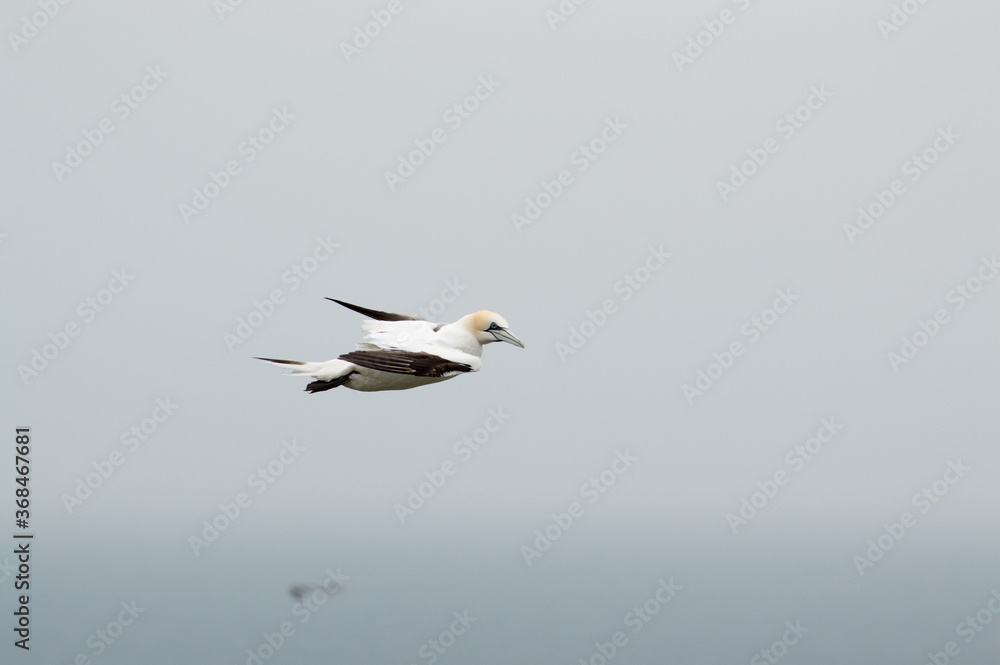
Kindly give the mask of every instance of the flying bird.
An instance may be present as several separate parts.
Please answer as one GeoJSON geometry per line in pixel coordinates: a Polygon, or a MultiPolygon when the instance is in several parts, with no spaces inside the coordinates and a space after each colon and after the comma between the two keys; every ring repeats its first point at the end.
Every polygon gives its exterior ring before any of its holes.
{"type": "Polygon", "coordinates": [[[486,310],[467,315],[452,323],[435,323],[413,317],[369,309],[331,298],[326,298],[369,318],[361,326],[367,333],[365,340],[357,344],[357,350],[323,362],[318,362],[257,358],[290,369],[289,374],[309,376],[315,379],[306,386],[306,392],[315,393],[342,386],[360,391],[402,390],[439,382],[480,369],[482,349],[485,344],[500,341],[524,348],[524,344],[509,330],[506,320],[497,314],[486,310]]]}

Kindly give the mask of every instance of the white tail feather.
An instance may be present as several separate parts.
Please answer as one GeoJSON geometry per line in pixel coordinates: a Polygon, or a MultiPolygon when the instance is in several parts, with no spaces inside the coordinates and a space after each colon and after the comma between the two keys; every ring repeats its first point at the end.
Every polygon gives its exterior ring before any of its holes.
{"type": "Polygon", "coordinates": [[[324,381],[329,381],[343,376],[352,371],[354,365],[344,360],[336,359],[321,362],[303,361],[294,361],[262,358],[258,358],[290,370],[286,375],[311,376],[324,381]]]}

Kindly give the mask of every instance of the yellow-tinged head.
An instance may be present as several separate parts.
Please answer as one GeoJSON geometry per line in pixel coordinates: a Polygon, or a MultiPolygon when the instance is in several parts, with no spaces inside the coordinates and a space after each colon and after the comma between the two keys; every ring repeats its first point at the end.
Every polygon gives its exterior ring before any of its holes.
{"type": "Polygon", "coordinates": [[[503,341],[524,348],[524,344],[509,330],[507,321],[496,313],[486,310],[482,310],[469,316],[473,333],[481,344],[485,344],[497,341],[503,341]]]}

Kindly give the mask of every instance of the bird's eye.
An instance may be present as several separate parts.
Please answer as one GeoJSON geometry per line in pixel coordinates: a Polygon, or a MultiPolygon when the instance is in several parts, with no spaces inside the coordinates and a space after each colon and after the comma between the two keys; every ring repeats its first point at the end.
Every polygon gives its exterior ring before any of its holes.
{"type": "Polygon", "coordinates": [[[489,326],[488,330],[496,330],[501,328],[494,322],[491,322],[490,326],[489,326]]]}

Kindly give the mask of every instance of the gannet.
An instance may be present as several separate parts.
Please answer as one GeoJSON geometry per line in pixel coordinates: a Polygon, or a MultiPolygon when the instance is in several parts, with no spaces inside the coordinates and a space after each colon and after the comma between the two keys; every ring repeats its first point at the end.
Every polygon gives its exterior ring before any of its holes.
{"type": "Polygon", "coordinates": [[[467,315],[452,323],[434,323],[418,318],[369,309],[331,298],[326,298],[371,319],[363,322],[362,328],[367,334],[364,341],[357,344],[357,350],[324,362],[317,362],[256,358],[291,369],[290,375],[303,375],[315,378],[305,388],[310,394],[342,386],[360,391],[402,390],[443,381],[465,373],[480,371],[483,345],[501,340],[524,349],[524,344],[509,330],[506,320],[494,312],[484,310],[467,315]]]}

